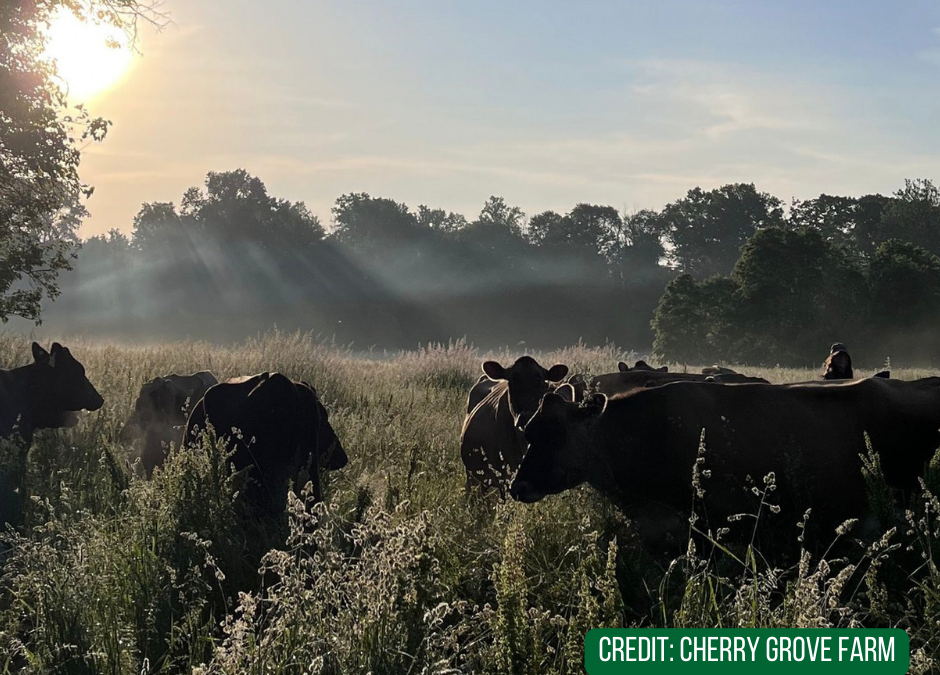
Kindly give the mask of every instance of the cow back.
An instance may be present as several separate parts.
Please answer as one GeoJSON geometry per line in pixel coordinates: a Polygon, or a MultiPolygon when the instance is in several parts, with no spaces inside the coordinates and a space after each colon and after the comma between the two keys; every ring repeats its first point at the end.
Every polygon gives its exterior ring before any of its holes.
{"type": "Polygon", "coordinates": [[[236,378],[211,387],[192,411],[184,437],[187,442],[197,441],[199,432],[211,425],[226,447],[233,451],[232,464],[236,471],[247,471],[249,479],[245,492],[246,501],[259,512],[271,514],[283,510],[288,482],[304,468],[314,487],[316,500],[321,498],[319,482],[320,448],[332,450],[333,454],[326,458],[329,468],[340,468],[346,464],[347,457],[326,418],[326,411],[312,387],[305,383],[296,383],[278,373],[263,373],[255,376],[236,378]]]}

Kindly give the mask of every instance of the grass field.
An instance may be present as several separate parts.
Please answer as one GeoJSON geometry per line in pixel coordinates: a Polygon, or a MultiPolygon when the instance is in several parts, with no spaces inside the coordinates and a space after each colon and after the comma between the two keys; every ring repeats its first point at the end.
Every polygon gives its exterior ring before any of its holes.
{"type": "MultiPolygon", "coordinates": [[[[64,339],[106,401],[101,411],[83,414],[78,428],[38,433],[28,457],[8,443],[0,445],[0,473],[9,485],[21,485],[23,528],[6,534],[0,606],[0,672],[113,673],[582,673],[584,633],[591,627],[628,625],[670,627],[903,627],[912,635],[912,672],[931,672],[940,646],[940,573],[937,569],[940,503],[928,494],[919,496],[910,512],[885,521],[882,540],[829,559],[805,558],[792,568],[776,569],[760,559],[697,551],[671,561],[652,558],[636,543],[627,520],[587,486],[530,506],[466,494],[458,440],[468,394],[487,355],[508,363],[520,353],[482,354],[462,343],[370,358],[298,335],[273,334],[226,348],[198,342],[136,347],[64,339]],[[134,450],[117,442],[141,384],[155,376],[209,369],[219,378],[276,370],[316,385],[351,461],[348,467],[327,477],[323,505],[295,498],[283,522],[262,524],[244,519],[232,492],[238,488],[217,449],[175,454],[151,482],[135,477],[134,450]]],[[[546,366],[560,361],[579,373],[614,372],[618,359],[636,358],[615,349],[577,347],[535,356],[546,366]]],[[[0,333],[0,369],[30,363],[28,338],[0,333]]],[[[816,370],[739,369],[778,382],[814,379],[816,370]]],[[[914,378],[928,373],[894,369],[893,377],[914,378]]]]}

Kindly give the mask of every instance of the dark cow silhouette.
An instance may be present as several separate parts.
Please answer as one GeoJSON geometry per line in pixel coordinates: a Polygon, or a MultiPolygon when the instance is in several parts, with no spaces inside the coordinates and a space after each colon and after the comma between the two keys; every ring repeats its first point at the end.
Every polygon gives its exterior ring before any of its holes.
{"type": "Polygon", "coordinates": [[[669,371],[667,366],[662,366],[658,368],[654,368],[650,366],[643,360],[638,360],[632,368],[624,362],[618,362],[618,366],[619,372],[645,371],[648,372],[660,372],[664,373],[669,371]]]}
{"type": "Polygon", "coordinates": [[[564,388],[545,397],[524,431],[528,449],[509,492],[518,501],[533,502],[588,481],[627,511],[644,537],[652,541],[665,530],[686,531],[694,495],[693,465],[704,488],[708,522],[697,527],[724,528],[730,515],[757,512],[748,476],[759,482],[773,471],[778,489],[770,497],[781,506],[781,515],[766,515],[775,531],[791,545],[798,532],[793,528],[807,508],[813,508],[810,527],[823,545],[832,539],[834,529],[846,519],[864,516],[868,504],[859,455],[866,452],[865,433],[880,457],[885,480],[892,487],[911,490],[940,443],[940,377],[911,382],[874,378],[836,384],[767,385],[676,382],[609,399],[601,394],[589,396],[581,406],[571,402],[572,393],[564,388]],[[705,436],[704,464],[695,464],[702,430],[705,436]]]}
{"type": "Polygon", "coordinates": [[[568,367],[560,364],[545,370],[533,357],[523,356],[516,360],[512,366],[505,368],[495,361],[485,361],[482,366],[484,374],[471,390],[468,399],[468,410],[461,433],[460,444],[461,457],[466,470],[468,488],[475,485],[487,489],[495,486],[501,493],[518,466],[525,448],[521,428],[537,408],[542,396],[568,375],[568,367]]]}
{"type": "Polygon", "coordinates": [[[627,393],[636,389],[657,386],[678,381],[713,381],[727,383],[753,383],[770,384],[767,380],[762,378],[747,376],[728,369],[724,372],[707,375],[694,373],[675,373],[629,369],[624,372],[621,368],[620,372],[595,376],[588,385],[589,390],[610,396],[627,393]]]}
{"type": "Polygon", "coordinates": [[[702,367],[701,373],[707,376],[726,375],[734,375],[738,373],[732,369],[725,367],[717,365],[702,367]]]}
{"type": "Polygon", "coordinates": [[[826,380],[839,380],[854,379],[851,357],[845,346],[841,343],[834,343],[830,349],[830,353],[824,364],[824,371],[822,377],[826,380]]]}
{"type": "Polygon", "coordinates": [[[135,404],[135,410],[125,426],[122,436],[124,440],[142,438],[141,461],[147,476],[151,476],[154,469],[163,464],[167,447],[173,442],[178,443],[181,436],[182,427],[186,424],[189,412],[199,402],[210,387],[219,382],[208,370],[185,376],[173,374],[155,378],[142,386],[135,404]]]}
{"type": "Polygon", "coordinates": [[[282,374],[265,372],[254,376],[235,378],[210,388],[193,409],[186,427],[184,443],[193,443],[210,423],[218,436],[226,439],[227,446],[234,450],[231,460],[236,471],[248,470],[249,480],[244,496],[250,508],[261,514],[272,515],[284,511],[289,480],[305,469],[313,484],[315,499],[322,500],[319,476],[319,468],[340,469],[348,463],[348,458],[328,419],[328,412],[321,402],[315,389],[305,382],[294,382],[282,374]]]}
{"type": "Polygon", "coordinates": [[[34,363],[10,370],[0,370],[0,438],[19,437],[28,447],[36,429],[74,426],[78,419],[74,411],[86,410],[93,411],[101,408],[104,401],[86,376],[84,366],[71,355],[69,350],[56,342],[48,352],[34,341],[32,347],[34,363]]]}

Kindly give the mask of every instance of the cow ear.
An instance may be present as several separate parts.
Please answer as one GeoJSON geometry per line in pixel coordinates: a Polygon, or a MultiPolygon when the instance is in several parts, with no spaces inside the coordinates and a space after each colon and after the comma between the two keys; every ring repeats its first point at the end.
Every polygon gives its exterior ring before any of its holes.
{"type": "Polygon", "coordinates": [[[561,364],[556,364],[549,369],[547,373],[546,380],[552,382],[560,382],[569,372],[568,366],[561,364]]]}
{"type": "Polygon", "coordinates": [[[559,396],[563,401],[568,402],[574,402],[575,396],[575,391],[573,386],[567,383],[560,386],[555,390],[555,394],[559,396]]]}
{"type": "Polygon", "coordinates": [[[505,369],[496,361],[485,361],[482,365],[483,372],[492,380],[506,380],[507,378],[505,369]]]}
{"type": "Polygon", "coordinates": [[[668,366],[663,366],[657,369],[656,368],[656,372],[661,372],[665,373],[668,372],[668,366]]]}
{"type": "Polygon", "coordinates": [[[40,345],[36,342],[32,342],[32,354],[35,362],[45,362],[49,357],[49,353],[40,345]]]}
{"type": "Polygon", "coordinates": [[[885,370],[879,372],[872,376],[876,378],[886,379],[890,379],[890,372],[889,370],[885,370]]]}
{"type": "Polygon", "coordinates": [[[51,347],[51,352],[53,355],[63,349],[62,345],[58,342],[54,342],[51,347]]]}
{"type": "Polygon", "coordinates": [[[596,417],[601,415],[606,408],[607,402],[607,396],[601,393],[595,393],[585,399],[581,409],[584,415],[588,417],[596,417]]]}
{"type": "Polygon", "coordinates": [[[629,372],[630,368],[625,362],[621,361],[619,362],[618,363],[618,371],[621,372],[629,372]]]}

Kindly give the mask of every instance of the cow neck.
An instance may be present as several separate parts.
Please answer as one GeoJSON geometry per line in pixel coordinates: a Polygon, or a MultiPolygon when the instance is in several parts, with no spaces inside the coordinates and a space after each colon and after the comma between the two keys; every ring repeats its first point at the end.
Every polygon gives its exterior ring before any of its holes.
{"type": "MultiPolygon", "coordinates": [[[[35,399],[33,379],[30,375],[35,364],[31,364],[7,370],[0,370],[0,402],[10,405],[8,412],[13,426],[17,428],[19,436],[29,443],[32,437],[32,421],[35,417],[34,403],[35,399]]],[[[4,415],[0,415],[1,422],[4,415]]]]}
{"type": "Polygon", "coordinates": [[[29,376],[35,364],[23,366],[0,372],[6,375],[7,384],[4,388],[8,391],[2,392],[8,395],[14,401],[21,401],[25,404],[21,407],[32,412],[33,401],[35,400],[34,392],[35,388],[34,378],[29,376]]]}
{"type": "Polygon", "coordinates": [[[603,419],[603,414],[598,419],[590,420],[580,442],[585,460],[584,465],[588,467],[599,467],[595,469],[588,469],[586,482],[602,492],[612,491],[616,490],[617,484],[614,472],[610,465],[609,458],[602,450],[597,442],[598,427],[603,419]]]}
{"type": "Polygon", "coordinates": [[[35,363],[15,369],[21,372],[25,385],[21,388],[24,392],[24,408],[29,411],[31,418],[35,418],[38,411],[35,409],[39,404],[40,397],[38,393],[38,384],[35,377],[31,376],[35,369],[35,363]]]}

